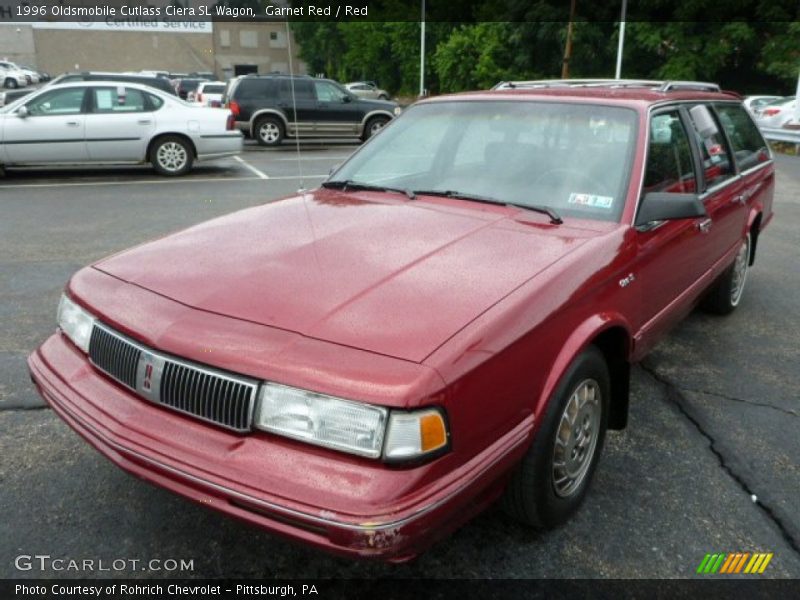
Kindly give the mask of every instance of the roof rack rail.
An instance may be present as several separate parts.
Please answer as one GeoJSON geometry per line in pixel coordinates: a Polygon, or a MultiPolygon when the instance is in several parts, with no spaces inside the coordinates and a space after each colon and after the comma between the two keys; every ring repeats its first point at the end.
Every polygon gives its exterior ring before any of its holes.
{"type": "Polygon", "coordinates": [[[550,79],[546,80],[512,81],[502,81],[495,85],[491,90],[549,88],[560,87],[612,87],[616,88],[637,87],[644,87],[663,92],[682,90],[710,91],[717,92],[721,91],[718,84],[695,81],[672,81],[633,79],[550,79]]]}
{"type": "Polygon", "coordinates": [[[719,85],[714,83],[694,81],[664,81],[658,90],[665,92],[675,90],[688,90],[707,91],[718,92],[722,90],[719,85]]]}

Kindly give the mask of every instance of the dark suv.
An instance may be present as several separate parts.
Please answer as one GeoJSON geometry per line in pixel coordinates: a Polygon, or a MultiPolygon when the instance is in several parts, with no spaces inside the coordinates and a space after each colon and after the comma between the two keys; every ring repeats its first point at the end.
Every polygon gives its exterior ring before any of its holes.
{"type": "Polygon", "coordinates": [[[245,75],[229,81],[223,100],[224,105],[232,111],[239,128],[265,146],[275,146],[280,144],[284,138],[305,135],[311,137],[360,137],[363,141],[372,136],[402,110],[395,102],[359,98],[334,81],[303,76],[273,75],[261,76],[245,75]]]}
{"type": "Polygon", "coordinates": [[[176,95],[176,92],[168,80],[162,77],[122,73],[96,72],[76,72],[72,73],[67,73],[52,80],[50,84],[64,83],[76,81],[114,81],[136,83],[153,87],[169,94],[176,95]]]}

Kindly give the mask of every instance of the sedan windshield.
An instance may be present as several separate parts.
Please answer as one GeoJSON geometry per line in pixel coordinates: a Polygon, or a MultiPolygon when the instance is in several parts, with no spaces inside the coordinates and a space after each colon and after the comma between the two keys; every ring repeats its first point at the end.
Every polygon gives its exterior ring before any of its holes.
{"type": "Polygon", "coordinates": [[[525,207],[553,209],[553,214],[611,221],[618,220],[622,211],[636,136],[636,113],[630,109],[596,105],[523,101],[454,101],[422,104],[412,107],[332,175],[329,183],[342,182],[407,191],[412,194],[436,193],[468,200],[472,197],[525,207]]]}

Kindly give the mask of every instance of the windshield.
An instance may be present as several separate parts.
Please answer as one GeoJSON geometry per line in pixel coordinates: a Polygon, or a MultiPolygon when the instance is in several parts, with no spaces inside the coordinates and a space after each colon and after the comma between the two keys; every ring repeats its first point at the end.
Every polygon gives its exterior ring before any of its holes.
{"type": "Polygon", "coordinates": [[[503,203],[551,208],[561,215],[603,220],[618,220],[622,211],[636,136],[637,114],[631,109],[595,105],[521,101],[453,101],[417,105],[412,107],[339,169],[329,181],[348,181],[424,193],[428,191],[450,192],[465,196],[477,196],[503,203]]]}

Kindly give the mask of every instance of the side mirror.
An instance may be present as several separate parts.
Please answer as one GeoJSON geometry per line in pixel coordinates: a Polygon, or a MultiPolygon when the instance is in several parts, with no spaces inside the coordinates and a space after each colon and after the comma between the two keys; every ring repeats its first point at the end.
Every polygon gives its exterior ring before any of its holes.
{"type": "Polygon", "coordinates": [[[351,96],[347,95],[344,95],[342,98],[342,102],[345,103],[350,103],[352,100],[351,96]]]}
{"type": "Polygon", "coordinates": [[[29,116],[29,112],[26,106],[21,106],[16,110],[16,114],[21,118],[25,118],[29,116]]]}
{"type": "Polygon", "coordinates": [[[641,201],[634,226],[639,227],[654,222],[666,220],[688,219],[707,216],[705,207],[697,194],[654,192],[646,194],[641,201]]]}

